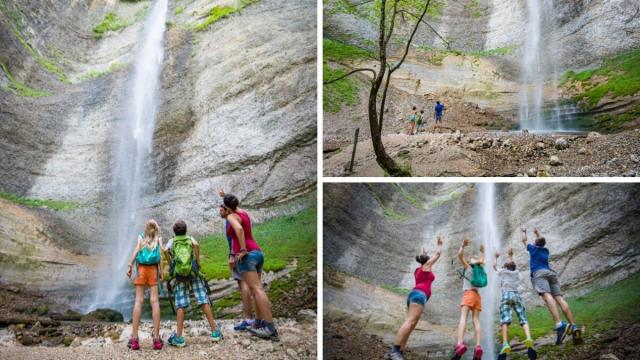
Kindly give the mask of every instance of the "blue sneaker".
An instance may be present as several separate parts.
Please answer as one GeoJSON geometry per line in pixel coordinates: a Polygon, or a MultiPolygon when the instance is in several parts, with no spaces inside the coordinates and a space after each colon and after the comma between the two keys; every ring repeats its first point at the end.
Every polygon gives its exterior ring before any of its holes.
{"type": "Polygon", "coordinates": [[[569,328],[566,323],[562,322],[561,321],[561,325],[555,329],[555,330],[557,334],[556,345],[561,345],[568,332],[569,328]]]}
{"type": "Polygon", "coordinates": [[[183,336],[178,336],[175,332],[173,333],[172,333],[167,342],[168,342],[169,345],[174,346],[180,347],[184,347],[186,344],[185,340],[183,336]]]}
{"type": "Polygon", "coordinates": [[[244,320],[239,324],[234,326],[234,330],[237,331],[245,331],[251,328],[252,324],[249,323],[245,320],[244,320]]]}
{"type": "Polygon", "coordinates": [[[217,330],[212,331],[211,334],[212,341],[217,342],[221,341],[223,339],[223,335],[219,329],[215,329],[217,330]]]}

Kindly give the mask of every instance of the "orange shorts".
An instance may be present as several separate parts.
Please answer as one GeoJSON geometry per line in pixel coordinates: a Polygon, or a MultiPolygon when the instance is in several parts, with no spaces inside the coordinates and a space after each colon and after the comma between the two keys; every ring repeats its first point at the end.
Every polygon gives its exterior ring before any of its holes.
{"type": "Polygon", "coordinates": [[[139,285],[146,286],[154,286],[158,284],[158,265],[138,265],[138,276],[134,281],[134,285],[139,286],[139,285]]]}
{"type": "Polygon", "coordinates": [[[468,306],[471,310],[475,310],[480,311],[482,310],[481,298],[477,290],[465,290],[463,294],[462,301],[460,305],[461,306],[468,306]]]}

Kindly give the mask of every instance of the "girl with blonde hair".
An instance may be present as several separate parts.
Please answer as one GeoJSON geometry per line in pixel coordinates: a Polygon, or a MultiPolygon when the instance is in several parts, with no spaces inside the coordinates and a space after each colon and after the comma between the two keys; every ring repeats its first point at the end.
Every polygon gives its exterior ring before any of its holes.
{"type": "Polygon", "coordinates": [[[162,266],[161,255],[162,243],[159,226],[155,220],[151,219],[146,222],[144,232],[139,234],[136,246],[130,258],[127,275],[130,279],[131,277],[134,264],[136,265],[136,271],[137,275],[134,281],[136,292],[135,302],[132,317],[132,335],[127,346],[133,350],[138,350],[140,346],[138,336],[138,332],[144,298],[144,291],[147,286],[150,290],[150,301],[152,310],[153,328],[153,349],[158,350],[162,349],[163,343],[159,336],[160,314],[160,309],[158,295],[158,285],[159,279],[163,271],[162,266]]]}

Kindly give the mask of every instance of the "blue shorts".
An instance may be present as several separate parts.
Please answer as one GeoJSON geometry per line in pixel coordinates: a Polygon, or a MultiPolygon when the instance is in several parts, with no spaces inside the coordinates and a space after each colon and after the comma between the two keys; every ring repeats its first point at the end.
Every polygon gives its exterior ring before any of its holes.
{"type": "Polygon", "coordinates": [[[248,253],[241,261],[239,259],[237,262],[237,270],[240,275],[246,272],[254,272],[261,273],[263,267],[264,261],[264,257],[262,252],[257,250],[253,250],[248,253]]]}
{"type": "Polygon", "coordinates": [[[407,308],[412,303],[418,304],[424,306],[425,306],[428,299],[427,295],[422,291],[413,289],[409,294],[407,300],[407,308]]]}
{"type": "Polygon", "coordinates": [[[203,280],[199,278],[195,278],[188,282],[177,282],[174,289],[175,297],[175,304],[176,308],[189,308],[189,286],[193,289],[196,300],[199,306],[200,305],[209,303],[209,300],[203,280]]]}
{"type": "Polygon", "coordinates": [[[440,115],[436,115],[435,120],[436,123],[442,122],[442,116],[443,116],[441,113],[440,115]]]}

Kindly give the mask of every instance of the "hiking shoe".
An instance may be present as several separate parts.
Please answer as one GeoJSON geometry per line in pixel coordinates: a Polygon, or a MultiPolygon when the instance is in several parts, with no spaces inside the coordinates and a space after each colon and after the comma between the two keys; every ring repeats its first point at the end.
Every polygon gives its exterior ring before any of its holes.
{"type": "Polygon", "coordinates": [[[537,358],[537,352],[532,348],[528,348],[527,351],[528,358],[531,360],[536,360],[537,358]]]}
{"type": "Polygon", "coordinates": [[[265,321],[260,319],[255,319],[253,323],[248,329],[248,330],[257,329],[263,327],[265,321]]]}
{"type": "Polygon", "coordinates": [[[569,329],[569,328],[566,323],[562,322],[561,321],[561,325],[555,329],[555,330],[557,334],[556,345],[560,345],[563,341],[566,336],[569,329]]]}
{"type": "Polygon", "coordinates": [[[268,324],[256,329],[250,329],[250,332],[255,335],[263,339],[267,339],[275,341],[279,341],[277,330],[273,324],[268,324]]]}
{"type": "Polygon", "coordinates": [[[475,347],[474,354],[473,360],[478,360],[482,358],[483,352],[482,346],[478,345],[475,347]]]}
{"type": "Polygon", "coordinates": [[[500,351],[500,354],[507,354],[511,352],[511,348],[509,344],[508,343],[504,343],[500,351]]]}
{"type": "Polygon", "coordinates": [[[386,354],[386,359],[395,360],[404,360],[404,357],[401,351],[390,351],[390,352],[386,354]]]}
{"type": "Polygon", "coordinates": [[[577,324],[573,324],[571,327],[571,331],[573,342],[574,345],[578,345],[582,344],[583,341],[582,336],[582,332],[580,328],[579,328],[577,324]]]}
{"type": "Polygon", "coordinates": [[[153,340],[153,349],[156,350],[161,350],[163,346],[163,342],[161,338],[158,338],[153,340]]]}
{"type": "Polygon", "coordinates": [[[139,340],[138,339],[130,338],[128,342],[127,347],[133,350],[139,350],[140,346],[139,344],[139,340]]]}
{"type": "Polygon", "coordinates": [[[221,341],[223,339],[223,335],[219,329],[217,329],[213,331],[212,330],[211,335],[212,341],[217,342],[221,341]]]}
{"type": "Polygon", "coordinates": [[[526,348],[533,348],[534,343],[532,339],[529,338],[524,340],[524,344],[526,348]]]}
{"type": "Polygon", "coordinates": [[[174,346],[180,347],[184,347],[186,344],[185,340],[183,336],[178,336],[175,332],[169,337],[168,341],[169,345],[174,346]]]}
{"type": "Polygon", "coordinates": [[[239,324],[234,326],[234,330],[237,331],[245,331],[252,327],[253,323],[255,323],[255,321],[252,323],[251,324],[249,323],[245,320],[244,320],[239,324]]]}
{"type": "Polygon", "coordinates": [[[459,343],[461,344],[457,344],[454,348],[454,351],[456,355],[461,356],[468,350],[464,344],[465,343],[459,343]]]}

